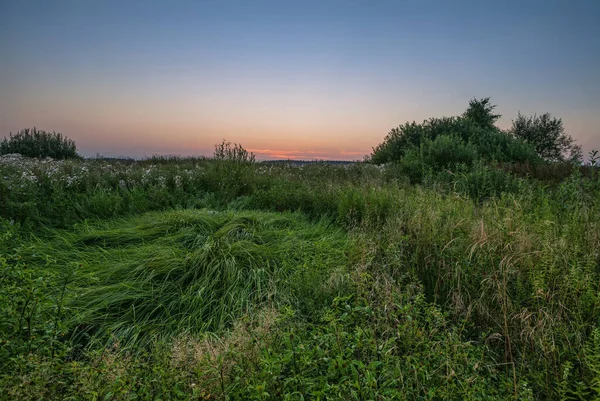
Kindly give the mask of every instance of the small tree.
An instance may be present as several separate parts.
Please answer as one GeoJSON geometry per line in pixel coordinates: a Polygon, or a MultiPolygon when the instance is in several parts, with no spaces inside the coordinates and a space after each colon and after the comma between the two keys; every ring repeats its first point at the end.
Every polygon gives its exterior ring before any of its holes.
{"type": "Polygon", "coordinates": [[[535,148],[539,156],[548,161],[568,162],[580,163],[582,159],[582,155],[581,146],[576,144],[575,140],[569,135],[565,133],[562,121],[562,119],[552,117],[549,112],[539,116],[526,117],[519,112],[517,119],[512,121],[512,126],[509,132],[515,137],[521,139],[530,144],[535,148]]]}
{"type": "Polygon", "coordinates": [[[493,114],[493,111],[496,107],[496,105],[492,105],[489,97],[481,99],[477,99],[475,98],[469,101],[469,108],[463,113],[462,117],[469,120],[483,128],[495,128],[495,122],[502,116],[498,114],[493,114]]]}
{"type": "Polygon", "coordinates": [[[35,128],[30,129],[28,128],[18,131],[16,134],[10,133],[8,138],[3,138],[0,142],[0,154],[18,153],[24,156],[31,157],[51,157],[57,159],[80,158],[77,152],[75,142],[65,137],[60,133],[43,131],[35,128]]]}

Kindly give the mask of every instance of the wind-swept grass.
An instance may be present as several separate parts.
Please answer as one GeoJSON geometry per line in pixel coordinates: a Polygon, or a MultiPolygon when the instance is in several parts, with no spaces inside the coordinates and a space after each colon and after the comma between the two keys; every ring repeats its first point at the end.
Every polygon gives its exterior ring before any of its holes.
{"type": "Polygon", "coordinates": [[[326,285],[329,276],[345,272],[347,244],[346,235],[326,221],[311,223],[298,214],[238,213],[203,210],[176,210],[168,212],[152,213],[133,218],[78,225],[73,233],[64,232],[50,242],[48,246],[57,246],[62,241],[60,255],[65,260],[77,260],[82,264],[77,294],[70,305],[76,312],[70,323],[75,336],[81,340],[87,336],[120,342],[137,343],[144,339],[221,330],[231,325],[237,317],[250,313],[257,308],[287,304],[308,309],[323,307],[340,289],[326,285]]]}

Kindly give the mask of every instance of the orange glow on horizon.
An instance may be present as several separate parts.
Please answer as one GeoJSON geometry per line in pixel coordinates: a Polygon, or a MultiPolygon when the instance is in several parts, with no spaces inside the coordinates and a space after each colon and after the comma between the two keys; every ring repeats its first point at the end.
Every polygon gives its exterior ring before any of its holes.
{"type": "Polygon", "coordinates": [[[315,151],[309,150],[305,151],[283,150],[261,149],[248,149],[248,151],[254,153],[258,159],[264,160],[267,159],[292,160],[353,160],[360,160],[369,152],[347,151],[341,149],[338,151],[315,151]]]}

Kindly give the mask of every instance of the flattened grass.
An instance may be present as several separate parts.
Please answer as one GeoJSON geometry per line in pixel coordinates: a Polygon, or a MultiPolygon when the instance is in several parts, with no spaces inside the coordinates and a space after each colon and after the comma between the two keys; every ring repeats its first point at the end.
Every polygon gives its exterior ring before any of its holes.
{"type": "Polygon", "coordinates": [[[118,341],[123,344],[138,344],[152,338],[216,331],[229,327],[237,317],[254,312],[257,307],[291,305],[308,313],[327,304],[347,285],[346,274],[348,242],[346,234],[326,220],[310,222],[300,214],[281,214],[254,212],[223,212],[187,209],[144,214],[138,217],[77,225],[74,232],[65,231],[47,243],[62,260],[80,260],[82,273],[71,306],[76,313],[70,322],[76,339],[85,343],[94,338],[103,341],[118,341]],[[337,275],[336,280],[328,280],[333,273],[337,275]]]}

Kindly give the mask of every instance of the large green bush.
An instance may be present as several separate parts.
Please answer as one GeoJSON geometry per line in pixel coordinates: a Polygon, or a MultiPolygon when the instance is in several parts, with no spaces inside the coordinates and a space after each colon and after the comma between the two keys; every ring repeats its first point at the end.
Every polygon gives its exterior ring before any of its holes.
{"type": "Polygon", "coordinates": [[[6,154],[17,153],[29,157],[50,157],[56,159],[63,159],[80,158],[74,141],[65,137],[60,133],[43,131],[35,128],[28,128],[20,130],[16,134],[10,133],[8,138],[3,138],[0,142],[0,155],[6,154]]]}
{"type": "MultiPolygon", "coordinates": [[[[406,157],[408,165],[415,166],[415,151],[426,157],[432,152],[422,151],[422,145],[427,149],[441,136],[457,138],[454,140],[445,139],[435,145],[435,152],[450,153],[451,150],[440,150],[445,144],[455,151],[459,140],[469,149],[470,157],[474,160],[505,162],[537,163],[540,159],[533,146],[500,130],[493,124],[499,116],[492,113],[495,106],[491,105],[488,98],[481,100],[473,99],[462,116],[456,117],[430,118],[419,125],[415,122],[403,124],[391,130],[382,143],[375,147],[367,160],[373,163],[381,164],[399,161],[406,157]]],[[[421,162],[429,166],[430,160],[422,159],[421,162]]]]}

